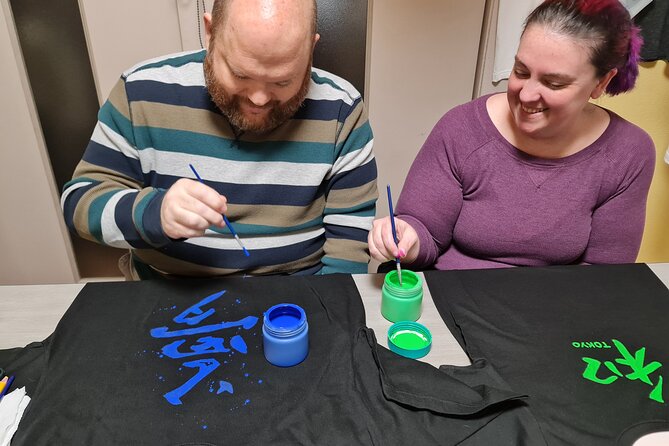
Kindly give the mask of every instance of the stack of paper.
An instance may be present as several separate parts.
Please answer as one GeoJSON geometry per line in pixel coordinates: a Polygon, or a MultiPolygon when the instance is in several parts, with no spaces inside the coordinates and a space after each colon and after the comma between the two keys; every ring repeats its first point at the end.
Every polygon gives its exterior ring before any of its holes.
{"type": "Polygon", "coordinates": [[[0,446],[9,446],[10,441],[17,429],[24,412],[30,401],[30,397],[26,393],[24,386],[5,395],[0,401],[0,446]]]}

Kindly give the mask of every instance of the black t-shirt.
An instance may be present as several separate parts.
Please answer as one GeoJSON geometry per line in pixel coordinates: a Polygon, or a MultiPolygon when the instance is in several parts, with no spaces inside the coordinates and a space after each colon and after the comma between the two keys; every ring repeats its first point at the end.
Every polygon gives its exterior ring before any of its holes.
{"type": "Polygon", "coordinates": [[[511,389],[529,395],[527,406],[539,423],[546,442],[552,445],[630,445],[644,433],[669,429],[668,387],[669,369],[669,291],[646,265],[578,266],[471,271],[426,272],[426,281],[440,314],[472,360],[486,360],[511,389]]]}
{"type": "Polygon", "coordinates": [[[377,344],[373,332],[364,325],[364,309],[351,276],[334,275],[321,277],[294,277],[86,284],[47,342],[12,351],[0,352],[0,364],[16,375],[17,386],[27,385],[31,400],[14,439],[12,446],[57,444],[78,445],[144,444],[277,445],[452,445],[523,444],[535,444],[540,435],[518,392],[510,391],[485,360],[475,362],[472,367],[440,369],[396,355],[377,344]],[[309,325],[310,350],[305,362],[284,369],[267,363],[262,352],[262,313],[270,307],[283,302],[298,304],[305,310],[309,325]]]}

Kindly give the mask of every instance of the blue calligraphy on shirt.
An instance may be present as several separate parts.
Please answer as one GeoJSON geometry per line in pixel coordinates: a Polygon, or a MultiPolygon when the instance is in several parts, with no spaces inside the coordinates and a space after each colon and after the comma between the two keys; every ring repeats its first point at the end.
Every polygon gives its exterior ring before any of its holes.
{"type": "MultiPolygon", "coordinates": [[[[155,338],[170,338],[204,334],[233,328],[252,329],[258,321],[258,317],[248,316],[233,322],[222,321],[215,324],[194,327],[216,313],[212,307],[204,311],[204,306],[220,298],[226,292],[224,290],[206,297],[179,314],[172,321],[193,327],[169,331],[169,327],[157,327],[150,330],[151,336],[155,338]]],[[[230,338],[227,347],[225,343],[226,339],[222,337],[210,336],[199,337],[195,343],[186,348],[179,349],[186,343],[186,339],[178,339],[162,347],[162,353],[169,358],[177,359],[200,355],[211,355],[217,353],[229,353],[231,349],[243,354],[247,353],[248,349],[245,341],[240,335],[236,334],[230,338]]],[[[180,386],[164,395],[165,399],[173,405],[183,404],[181,398],[191,390],[201,381],[220,366],[220,362],[213,358],[202,358],[182,363],[185,367],[198,369],[197,373],[180,386]]],[[[226,389],[227,393],[233,393],[232,385],[226,382],[226,389]]],[[[223,391],[219,390],[218,395],[223,391]]]]}

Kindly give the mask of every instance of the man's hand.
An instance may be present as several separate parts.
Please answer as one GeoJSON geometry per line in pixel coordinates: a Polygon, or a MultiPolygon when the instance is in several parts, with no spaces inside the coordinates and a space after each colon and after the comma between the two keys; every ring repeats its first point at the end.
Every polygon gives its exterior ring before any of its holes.
{"type": "Polygon", "coordinates": [[[165,194],[160,211],[162,229],[168,237],[173,239],[188,238],[202,236],[207,228],[212,225],[220,227],[224,225],[222,214],[227,213],[227,200],[225,196],[219,194],[209,186],[193,180],[182,178],[172,185],[165,194]]]}

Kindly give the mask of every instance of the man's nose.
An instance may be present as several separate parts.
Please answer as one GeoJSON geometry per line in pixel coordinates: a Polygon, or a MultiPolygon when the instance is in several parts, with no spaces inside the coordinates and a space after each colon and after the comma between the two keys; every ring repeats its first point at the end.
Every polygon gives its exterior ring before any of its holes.
{"type": "Polygon", "coordinates": [[[271,101],[271,97],[268,91],[265,88],[259,87],[253,90],[253,91],[249,93],[248,97],[249,101],[253,103],[256,107],[262,107],[266,105],[271,101]]]}

